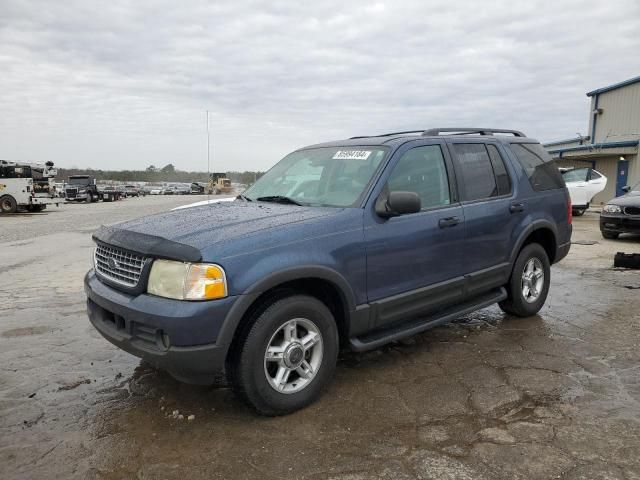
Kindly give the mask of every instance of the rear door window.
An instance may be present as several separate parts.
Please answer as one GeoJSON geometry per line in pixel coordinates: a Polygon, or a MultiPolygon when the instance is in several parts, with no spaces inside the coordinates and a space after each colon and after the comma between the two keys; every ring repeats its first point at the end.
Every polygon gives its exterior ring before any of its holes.
{"type": "Polygon", "coordinates": [[[562,173],[565,182],[570,182],[587,181],[589,172],[589,168],[576,168],[578,169],[567,170],[562,173]]]}
{"type": "Polygon", "coordinates": [[[518,161],[523,168],[534,191],[540,191],[563,188],[565,183],[561,174],[553,162],[548,154],[540,144],[511,143],[510,146],[518,161]]]}
{"type": "Polygon", "coordinates": [[[457,176],[460,180],[463,193],[463,201],[469,201],[490,198],[498,195],[498,187],[491,160],[485,145],[480,143],[464,144],[454,143],[452,147],[461,171],[457,172],[457,176]]]}

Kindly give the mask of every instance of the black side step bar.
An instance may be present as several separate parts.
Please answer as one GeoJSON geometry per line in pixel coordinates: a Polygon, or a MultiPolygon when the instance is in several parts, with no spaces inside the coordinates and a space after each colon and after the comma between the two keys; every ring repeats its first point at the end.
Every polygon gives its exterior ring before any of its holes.
{"type": "Polygon", "coordinates": [[[497,289],[462,303],[453,306],[435,313],[429,316],[419,318],[412,322],[374,331],[363,336],[351,338],[350,343],[352,349],[359,352],[377,348],[387,343],[411,336],[452,320],[460,316],[462,316],[504,300],[508,297],[506,291],[503,287],[497,289]]]}

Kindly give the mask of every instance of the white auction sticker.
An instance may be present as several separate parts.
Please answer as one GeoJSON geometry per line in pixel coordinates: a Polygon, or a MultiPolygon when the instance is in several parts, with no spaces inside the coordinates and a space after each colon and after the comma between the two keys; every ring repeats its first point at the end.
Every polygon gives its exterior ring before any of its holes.
{"type": "Polygon", "coordinates": [[[339,160],[366,160],[370,155],[372,151],[345,150],[347,151],[337,151],[332,158],[339,160]]]}

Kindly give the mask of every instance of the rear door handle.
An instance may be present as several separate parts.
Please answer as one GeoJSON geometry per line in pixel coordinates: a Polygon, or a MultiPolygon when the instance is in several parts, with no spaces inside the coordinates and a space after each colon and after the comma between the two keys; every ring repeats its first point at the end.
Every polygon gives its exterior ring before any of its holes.
{"type": "Polygon", "coordinates": [[[516,213],[523,212],[524,210],[524,204],[522,203],[512,203],[510,207],[510,212],[512,213],[516,213]]]}
{"type": "Polygon", "coordinates": [[[458,225],[460,223],[460,219],[457,217],[448,217],[439,220],[438,224],[440,228],[444,228],[451,227],[458,225]]]}

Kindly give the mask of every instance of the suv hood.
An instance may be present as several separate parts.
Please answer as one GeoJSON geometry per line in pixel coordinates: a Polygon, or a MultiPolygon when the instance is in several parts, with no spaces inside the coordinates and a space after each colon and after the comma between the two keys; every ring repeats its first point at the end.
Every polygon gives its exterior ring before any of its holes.
{"type": "Polygon", "coordinates": [[[117,246],[144,254],[187,261],[201,261],[201,251],[217,243],[232,241],[261,231],[277,229],[290,224],[306,222],[316,219],[338,215],[343,209],[324,207],[311,207],[255,202],[250,203],[238,201],[214,204],[163,213],[134,220],[108,227],[103,227],[94,234],[94,240],[117,246]]]}

